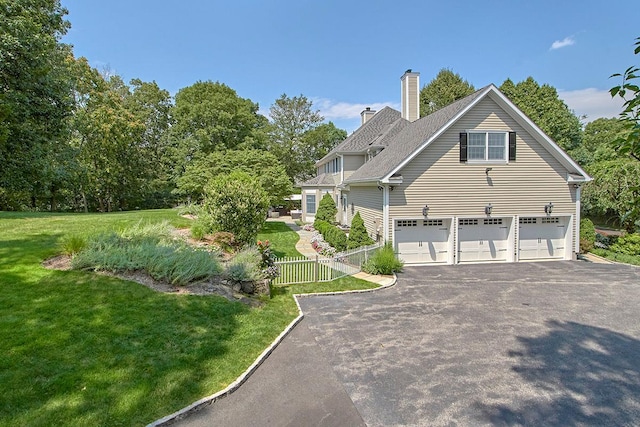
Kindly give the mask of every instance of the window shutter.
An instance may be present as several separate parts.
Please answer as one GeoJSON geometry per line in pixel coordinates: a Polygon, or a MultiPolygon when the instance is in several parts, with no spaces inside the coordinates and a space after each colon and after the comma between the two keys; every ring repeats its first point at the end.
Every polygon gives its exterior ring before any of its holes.
{"type": "Polygon", "coordinates": [[[462,131],[459,135],[460,143],[460,162],[466,162],[467,160],[467,133],[462,131]]]}
{"type": "Polygon", "coordinates": [[[509,152],[509,161],[516,161],[516,132],[509,132],[509,146],[508,144],[509,152]]]}

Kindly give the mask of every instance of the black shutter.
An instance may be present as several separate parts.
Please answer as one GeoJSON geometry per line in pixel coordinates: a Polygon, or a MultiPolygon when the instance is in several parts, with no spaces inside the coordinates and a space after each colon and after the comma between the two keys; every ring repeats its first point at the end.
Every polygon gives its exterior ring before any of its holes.
{"type": "Polygon", "coordinates": [[[509,132],[509,161],[516,161],[516,132],[509,132]]]}
{"type": "Polygon", "coordinates": [[[466,162],[467,160],[467,133],[462,131],[459,135],[460,143],[460,162],[466,162]]]}

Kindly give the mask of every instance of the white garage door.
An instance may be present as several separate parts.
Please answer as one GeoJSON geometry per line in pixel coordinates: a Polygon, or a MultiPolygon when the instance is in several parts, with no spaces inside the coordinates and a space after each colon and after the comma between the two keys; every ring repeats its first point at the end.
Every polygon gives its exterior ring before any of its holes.
{"type": "Polygon", "coordinates": [[[450,220],[446,219],[432,219],[428,220],[396,220],[394,230],[395,249],[400,259],[409,264],[414,263],[446,263],[448,260],[449,236],[450,220]]]}
{"type": "Polygon", "coordinates": [[[559,217],[521,217],[519,220],[519,260],[546,259],[564,259],[566,254],[566,248],[567,218],[559,217]]]}
{"type": "Polygon", "coordinates": [[[458,238],[459,246],[458,257],[458,262],[506,261],[508,259],[509,225],[509,219],[503,218],[479,218],[475,219],[459,219],[458,226],[458,238]]]}

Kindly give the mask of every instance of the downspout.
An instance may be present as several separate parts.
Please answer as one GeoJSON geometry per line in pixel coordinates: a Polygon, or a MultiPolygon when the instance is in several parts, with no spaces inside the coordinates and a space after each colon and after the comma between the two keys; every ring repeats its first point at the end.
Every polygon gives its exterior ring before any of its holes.
{"type": "Polygon", "coordinates": [[[384,243],[388,242],[389,238],[389,186],[386,184],[382,184],[383,190],[383,241],[384,243]]]}
{"type": "Polygon", "coordinates": [[[581,185],[578,185],[576,189],[576,215],[575,213],[576,223],[575,227],[576,229],[576,234],[574,244],[574,253],[576,254],[580,253],[580,225],[581,203],[581,185]]]}

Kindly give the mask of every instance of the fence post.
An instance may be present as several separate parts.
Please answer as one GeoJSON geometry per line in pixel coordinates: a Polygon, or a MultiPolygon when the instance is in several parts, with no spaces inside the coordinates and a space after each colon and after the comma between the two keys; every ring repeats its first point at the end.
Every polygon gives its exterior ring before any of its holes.
{"type": "Polygon", "coordinates": [[[316,254],[315,258],[314,271],[314,282],[318,282],[319,280],[319,258],[317,254],[316,254]]]}

